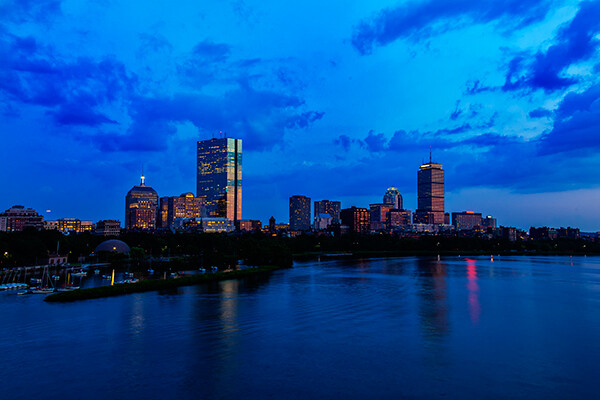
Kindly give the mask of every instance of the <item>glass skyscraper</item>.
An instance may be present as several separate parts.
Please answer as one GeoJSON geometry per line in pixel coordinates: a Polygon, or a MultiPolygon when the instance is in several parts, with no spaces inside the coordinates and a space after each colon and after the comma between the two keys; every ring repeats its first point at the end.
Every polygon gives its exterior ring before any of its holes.
{"type": "Polygon", "coordinates": [[[223,138],[221,139],[213,139],[197,142],[197,197],[203,199],[207,216],[211,217],[226,218],[232,221],[236,221],[242,219],[242,139],[223,138]]]}
{"type": "Polygon", "coordinates": [[[418,172],[418,208],[415,213],[414,217],[418,222],[434,224],[443,224],[445,220],[444,207],[444,171],[441,164],[434,163],[430,162],[420,166],[418,172]]]}

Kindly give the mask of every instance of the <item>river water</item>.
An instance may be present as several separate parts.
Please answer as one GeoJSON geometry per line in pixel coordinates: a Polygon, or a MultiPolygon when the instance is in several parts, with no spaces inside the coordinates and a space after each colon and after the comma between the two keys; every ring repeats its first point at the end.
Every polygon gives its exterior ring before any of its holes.
{"type": "Polygon", "coordinates": [[[0,293],[0,390],[2,399],[250,399],[363,399],[432,398],[455,399],[566,399],[597,398],[600,351],[600,257],[451,257],[447,258],[401,258],[296,262],[293,269],[243,280],[65,304],[44,304],[42,297],[0,293]]]}

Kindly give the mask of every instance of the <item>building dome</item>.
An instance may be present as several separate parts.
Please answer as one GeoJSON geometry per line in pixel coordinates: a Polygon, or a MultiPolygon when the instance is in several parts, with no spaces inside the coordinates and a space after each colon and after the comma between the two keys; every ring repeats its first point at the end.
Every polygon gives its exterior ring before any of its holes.
{"type": "Polygon", "coordinates": [[[116,253],[129,254],[130,248],[126,243],[120,240],[113,239],[107,240],[99,244],[95,249],[95,253],[104,252],[112,252],[116,253]]]}

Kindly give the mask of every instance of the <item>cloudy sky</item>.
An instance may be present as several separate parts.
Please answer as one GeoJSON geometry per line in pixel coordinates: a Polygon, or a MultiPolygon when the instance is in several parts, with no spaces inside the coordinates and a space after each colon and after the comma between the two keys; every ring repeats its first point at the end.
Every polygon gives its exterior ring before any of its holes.
{"type": "Polygon", "coordinates": [[[432,148],[433,160],[443,164],[446,172],[446,211],[474,210],[497,217],[499,224],[510,226],[577,226],[586,231],[600,231],[600,1],[520,0],[324,1],[244,1],[0,0],[0,130],[1,134],[0,209],[19,204],[45,211],[45,218],[75,217],[95,220],[113,218],[123,220],[125,193],[139,181],[142,165],[149,184],[163,197],[195,190],[195,142],[225,131],[230,137],[243,138],[243,217],[267,220],[271,215],[288,222],[288,196],[301,193],[314,199],[341,199],[343,207],[380,202],[387,186],[398,186],[409,209],[416,209],[416,170],[432,148]]]}

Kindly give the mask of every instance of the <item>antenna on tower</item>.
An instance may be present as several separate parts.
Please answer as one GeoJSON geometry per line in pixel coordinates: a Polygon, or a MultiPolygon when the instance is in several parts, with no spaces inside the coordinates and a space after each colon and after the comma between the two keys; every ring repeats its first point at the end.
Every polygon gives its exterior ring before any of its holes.
{"type": "Polygon", "coordinates": [[[432,154],[431,145],[430,147],[430,158],[429,162],[432,163],[432,154]]]}
{"type": "Polygon", "coordinates": [[[144,170],[143,163],[142,165],[142,169],[141,182],[141,186],[144,186],[145,185],[145,181],[144,170]]]}

